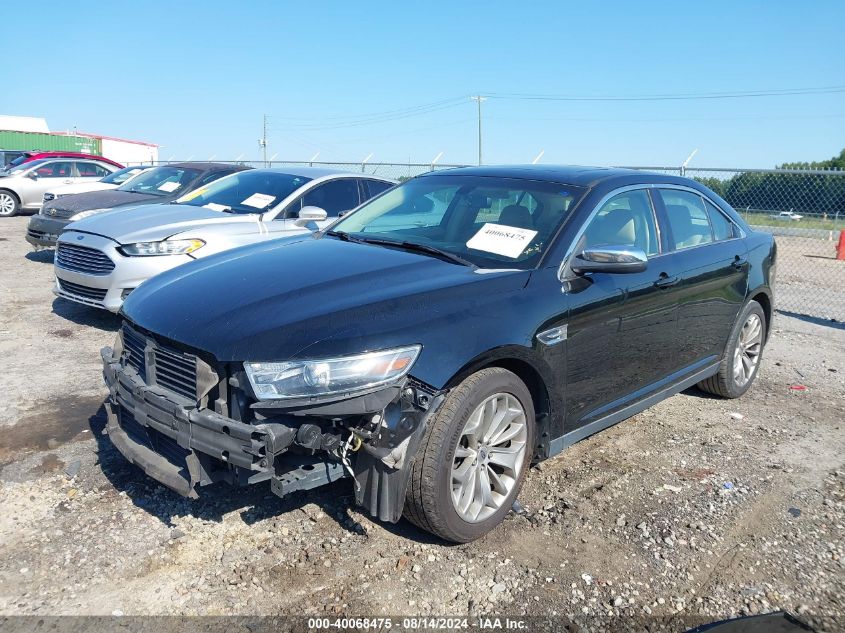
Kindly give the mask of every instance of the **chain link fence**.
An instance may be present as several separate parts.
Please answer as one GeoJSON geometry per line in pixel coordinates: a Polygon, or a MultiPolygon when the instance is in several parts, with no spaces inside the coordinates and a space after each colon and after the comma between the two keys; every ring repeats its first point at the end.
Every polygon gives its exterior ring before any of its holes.
{"type": "MultiPolygon", "coordinates": [[[[841,237],[845,232],[845,171],[661,167],[628,166],[633,169],[683,176],[694,179],[716,192],[737,210],[754,229],[774,234],[778,247],[778,263],[775,287],[777,307],[780,311],[845,322],[845,258],[845,237],[841,237]]],[[[259,167],[316,166],[378,175],[402,181],[432,170],[463,166],[449,164],[281,161],[216,161],[242,164],[259,167]]]]}

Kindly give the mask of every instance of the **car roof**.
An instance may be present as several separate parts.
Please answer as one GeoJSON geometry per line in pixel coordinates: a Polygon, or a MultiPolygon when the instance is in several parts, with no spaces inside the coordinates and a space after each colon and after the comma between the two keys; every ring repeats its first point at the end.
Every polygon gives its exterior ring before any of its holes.
{"type": "Polygon", "coordinates": [[[226,163],[198,162],[180,162],[176,163],[168,163],[149,167],[165,167],[169,166],[182,168],[193,169],[203,171],[211,171],[221,169],[229,169],[235,171],[240,171],[249,169],[253,169],[249,166],[226,163]]]}
{"type": "Polygon", "coordinates": [[[395,182],[387,177],[344,170],[320,167],[300,166],[284,166],[286,167],[260,168],[256,171],[264,171],[314,179],[330,176],[352,176],[379,180],[387,182],[395,182]]]}
{"type": "Polygon", "coordinates": [[[449,168],[426,173],[422,177],[435,176],[441,174],[525,179],[538,180],[589,187],[609,181],[636,176],[646,181],[654,179],[654,182],[687,182],[686,179],[644,171],[621,168],[565,165],[529,165],[504,165],[449,168]]]}

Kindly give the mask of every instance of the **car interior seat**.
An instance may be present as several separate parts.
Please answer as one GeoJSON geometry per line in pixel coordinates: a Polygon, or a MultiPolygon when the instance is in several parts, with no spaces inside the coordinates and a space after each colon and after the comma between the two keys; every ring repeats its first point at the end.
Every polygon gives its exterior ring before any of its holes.
{"type": "Polygon", "coordinates": [[[637,245],[635,215],[633,211],[621,208],[610,211],[603,216],[597,217],[595,223],[587,230],[587,247],[602,245],[622,245],[633,246],[637,245]]]}
{"type": "Polygon", "coordinates": [[[670,204],[666,204],[666,210],[670,220],[670,225],[675,243],[676,248],[685,248],[697,245],[709,241],[707,236],[693,224],[689,209],[685,205],[670,204]]]}
{"type": "Polygon", "coordinates": [[[510,205],[503,208],[498,219],[498,224],[520,228],[529,229],[534,229],[533,219],[530,211],[527,207],[520,205],[510,205]]]}

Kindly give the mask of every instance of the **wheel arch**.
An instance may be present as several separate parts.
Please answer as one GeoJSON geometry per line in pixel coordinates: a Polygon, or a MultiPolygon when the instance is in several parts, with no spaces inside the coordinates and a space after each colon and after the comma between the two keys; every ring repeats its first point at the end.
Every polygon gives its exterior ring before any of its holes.
{"type": "Polygon", "coordinates": [[[19,195],[13,190],[8,188],[0,187],[0,192],[5,193],[7,193],[13,196],[17,201],[20,206],[21,203],[21,199],[19,195]]]}
{"type": "Polygon", "coordinates": [[[535,457],[546,458],[548,454],[551,430],[554,426],[553,422],[561,409],[562,403],[556,401],[554,393],[549,387],[553,379],[552,370],[546,363],[534,357],[532,350],[515,346],[509,346],[490,351],[477,357],[464,365],[446,384],[447,389],[454,387],[471,374],[486,368],[497,367],[511,371],[527,386],[532,398],[537,429],[535,436],[535,457]]]}
{"type": "Polygon", "coordinates": [[[766,341],[768,341],[770,335],[773,316],[773,305],[771,292],[766,289],[759,288],[749,293],[748,303],[755,301],[760,304],[763,310],[765,319],[765,327],[766,341]]]}

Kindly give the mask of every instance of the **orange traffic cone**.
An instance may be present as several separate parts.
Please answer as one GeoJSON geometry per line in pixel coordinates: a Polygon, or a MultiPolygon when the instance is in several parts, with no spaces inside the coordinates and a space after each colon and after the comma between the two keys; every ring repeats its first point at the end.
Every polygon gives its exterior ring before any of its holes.
{"type": "Polygon", "coordinates": [[[836,260],[845,260],[845,230],[840,231],[839,240],[837,248],[837,253],[836,260]]]}

